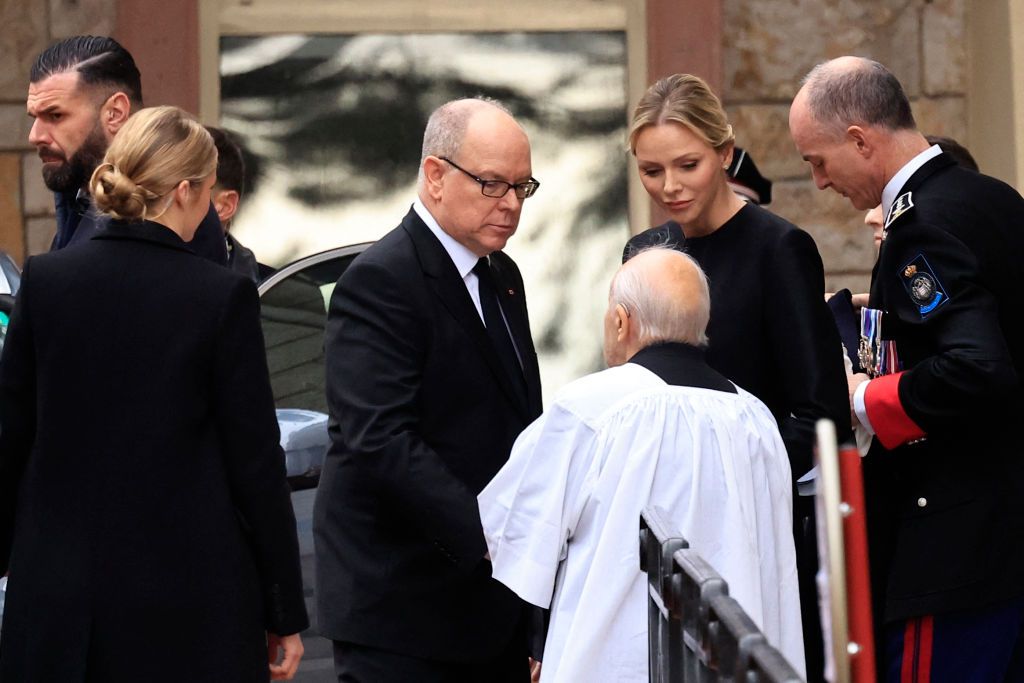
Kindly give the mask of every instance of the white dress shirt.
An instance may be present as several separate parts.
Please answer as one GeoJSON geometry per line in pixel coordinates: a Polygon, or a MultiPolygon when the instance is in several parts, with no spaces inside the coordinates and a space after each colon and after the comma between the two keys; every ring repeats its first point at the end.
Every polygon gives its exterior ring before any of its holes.
{"type": "MultiPolygon", "coordinates": [[[[479,292],[479,279],[473,270],[480,258],[442,229],[439,224],[419,198],[414,201],[413,209],[437,238],[450,257],[465,285],[480,318],[486,328],[479,292]]],[[[508,325],[507,317],[498,300],[498,306],[521,368],[523,364],[522,356],[517,342],[508,325]]]]}
{"type": "Polygon", "coordinates": [[[418,197],[413,204],[413,209],[430,230],[438,239],[454,264],[468,291],[480,318],[483,322],[483,313],[480,301],[478,276],[472,270],[476,265],[479,259],[472,251],[457,241],[443,230],[418,197]]]}

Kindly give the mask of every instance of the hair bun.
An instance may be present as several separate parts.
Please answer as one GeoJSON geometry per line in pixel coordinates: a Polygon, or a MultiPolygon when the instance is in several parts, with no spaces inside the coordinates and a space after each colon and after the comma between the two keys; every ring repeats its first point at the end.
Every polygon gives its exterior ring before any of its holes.
{"type": "Polygon", "coordinates": [[[96,168],[90,182],[90,190],[97,209],[118,219],[131,220],[139,220],[145,217],[147,191],[136,183],[113,164],[105,161],[96,168]]]}

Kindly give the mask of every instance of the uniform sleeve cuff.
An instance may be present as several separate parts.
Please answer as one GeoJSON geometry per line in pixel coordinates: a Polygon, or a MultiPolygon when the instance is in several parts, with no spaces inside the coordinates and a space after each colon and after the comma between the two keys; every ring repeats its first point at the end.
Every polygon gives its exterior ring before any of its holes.
{"type": "Polygon", "coordinates": [[[870,381],[866,381],[859,384],[856,389],[853,398],[853,405],[855,414],[860,424],[868,434],[873,435],[875,433],[870,421],[865,404],[865,394],[870,381]]]}
{"type": "Polygon", "coordinates": [[[909,417],[900,402],[898,389],[902,372],[877,378],[865,384],[864,401],[867,415],[877,437],[884,447],[890,450],[906,443],[925,436],[925,431],[909,417]]]}

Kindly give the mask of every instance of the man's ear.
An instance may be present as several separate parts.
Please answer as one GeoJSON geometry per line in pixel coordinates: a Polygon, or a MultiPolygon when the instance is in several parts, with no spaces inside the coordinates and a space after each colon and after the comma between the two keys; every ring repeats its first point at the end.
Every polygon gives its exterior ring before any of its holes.
{"type": "Polygon", "coordinates": [[[429,196],[436,201],[440,200],[443,188],[443,179],[447,171],[446,163],[438,157],[432,156],[428,156],[424,159],[422,167],[424,178],[424,188],[429,196]]]}
{"type": "Polygon", "coordinates": [[[873,154],[874,146],[874,142],[869,134],[867,130],[857,125],[850,125],[846,131],[846,136],[849,141],[853,143],[858,154],[865,158],[869,158],[873,154]]]}
{"type": "Polygon", "coordinates": [[[632,321],[627,307],[623,303],[618,303],[615,308],[616,340],[620,343],[625,343],[630,337],[632,330],[632,321]]]}
{"type": "Polygon", "coordinates": [[[239,196],[238,192],[234,190],[225,189],[214,192],[212,200],[216,211],[222,225],[226,227],[228,223],[238,210],[239,196]]]}
{"type": "Polygon", "coordinates": [[[118,91],[109,97],[100,108],[100,122],[106,134],[108,141],[112,139],[128,119],[131,114],[131,104],[127,95],[123,92],[118,91]]]}

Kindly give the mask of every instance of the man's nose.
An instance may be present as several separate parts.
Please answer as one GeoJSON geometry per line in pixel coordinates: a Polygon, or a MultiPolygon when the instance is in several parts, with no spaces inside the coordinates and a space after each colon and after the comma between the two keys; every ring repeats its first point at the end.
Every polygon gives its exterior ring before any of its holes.
{"type": "Polygon", "coordinates": [[[515,210],[521,207],[523,200],[518,197],[514,189],[510,188],[502,198],[499,203],[503,209],[510,210],[515,210]]]}
{"type": "Polygon", "coordinates": [[[827,188],[831,185],[831,182],[827,175],[824,171],[817,169],[812,169],[812,177],[818,189],[823,190],[827,188]]]}
{"type": "Polygon", "coordinates": [[[29,143],[34,146],[47,145],[51,141],[46,125],[39,119],[35,119],[30,129],[28,139],[29,143]]]}

